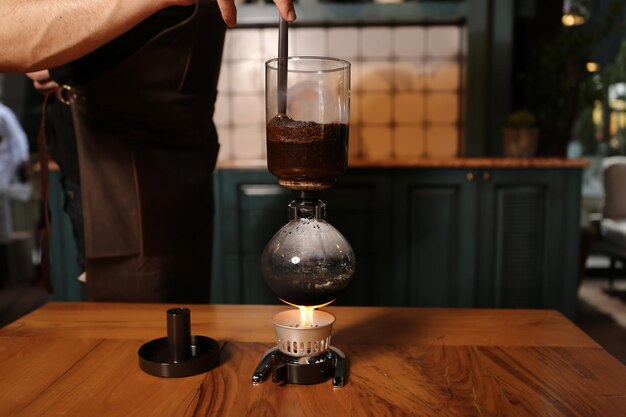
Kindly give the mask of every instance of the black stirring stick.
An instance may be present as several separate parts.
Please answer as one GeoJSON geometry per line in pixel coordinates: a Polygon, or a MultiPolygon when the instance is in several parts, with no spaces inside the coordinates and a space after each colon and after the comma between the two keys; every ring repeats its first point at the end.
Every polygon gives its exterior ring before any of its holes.
{"type": "Polygon", "coordinates": [[[279,23],[278,57],[278,113],[286,115],[287,103],[287,69],[288,63],[287,59],[288,53],[288,22],[281,17],[279,23]]]}

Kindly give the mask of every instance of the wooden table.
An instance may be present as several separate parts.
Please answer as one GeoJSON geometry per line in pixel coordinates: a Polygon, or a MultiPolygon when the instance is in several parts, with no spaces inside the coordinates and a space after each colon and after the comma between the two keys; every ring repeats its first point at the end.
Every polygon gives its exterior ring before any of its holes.
{"type": "Polygon", "coordinates": [[[137,350],[142,343],[165,334],[165,305],[86,303],[51,303],[0,330],[0,416],[31,416],[125,416],[425,416],[626,416],[626,368],[569,321],[556,311],[514,310],[327,307],[338,317],[333,332],[333,344],[345,352],[351,364],[346,387],[333,389],[330,382],[312,386],[276,385],[270,381],[254,386],[250,376],[261,355],[274,344],[270,316],[285,306],[256,306],[216,305],[190,306],[192,313],[192,333],[215,337],[222,346],[222,364],[211,372],[187,378],[168,379],[149,376],[138,368],[137,350]]]}

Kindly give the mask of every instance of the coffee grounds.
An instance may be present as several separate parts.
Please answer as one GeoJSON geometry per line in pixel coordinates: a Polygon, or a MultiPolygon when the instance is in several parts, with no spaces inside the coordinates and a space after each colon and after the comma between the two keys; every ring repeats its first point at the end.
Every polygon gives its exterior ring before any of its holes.
{"type": "Polygon", "coordinates": [[[309,121],[296,121],[283,114],[279,114],[270,120],[267,126],[267,145],[268,167],[271,172],[279,178],[279,183],[287,188],[296,189],[320,189],[327,188],[335,182],[335,177],[347,170],[348,125],[339,123],[321,124],[309,121]]]}
{"type": "Polygon", "coordinates": [[[267,126],[267,136],[268,140],[278,142],[295,142],[304,143],[322,140],[337,135],[338,131],[342,125],[337,123],[325,124],[320,124],[310,121],[302,121],[294,120],[283,114],[279,114],[271,119],[267,126]]]}

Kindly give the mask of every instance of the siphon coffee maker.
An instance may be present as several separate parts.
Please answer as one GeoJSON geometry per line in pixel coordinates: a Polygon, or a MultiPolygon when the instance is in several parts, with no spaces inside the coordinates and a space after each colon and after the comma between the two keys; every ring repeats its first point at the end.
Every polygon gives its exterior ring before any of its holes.
{"type": "Polygon", "coordinates": [[[336,58],[304,56],[272,59],[266,63],[266,121],[268,170],[277,177],[280,185],[293,191],[293,199],[288,206],[289,222],[275,234],[264,249],[261,264],[263,278],[273,293],[284,302],[298,308],[279,312],[272,317],[277,337],[277,346],[266,352],[253,373],[252,381],[259,384],[271,373],[273,382],[304,384],[316,384],[332,378],[333,387],[344,386],[347,359],[343,353],[330,345],[331,331],[335,318],[331,313],[317,309],[331,303],[346,290],[355,272],[355,255],[349,243],[341,233],[326,221],[326,206],[320,199],[321,191],[334,185],[336,177],[347,170],[348,146],[350,81],[350,62],[336,58]]]}

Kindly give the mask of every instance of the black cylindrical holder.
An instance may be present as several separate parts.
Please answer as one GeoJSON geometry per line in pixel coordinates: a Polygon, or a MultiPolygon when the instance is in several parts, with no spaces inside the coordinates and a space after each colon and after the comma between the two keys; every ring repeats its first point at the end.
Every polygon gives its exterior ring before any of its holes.
{"type": "Polygon", "coordinates": [[[190,324],[190,310],[185,308],[174,308],[166,311],[167,325],[167,337],[156,339],[142,345],[138,352],[140,368],[148,374],[163,377],[185,377],[209,371],[219,364],[219,345],[215,340],[204,336],[191,335],[190,324]]]}
{"type": "Polygon", "coordinates": [[[187,360],[191,354],[191,341],[190,318],[190,310],[185,308],[174,308],[167,311],[167,332],[168,346],[170,357],[173,362],[181,362],[187,360]]]}

